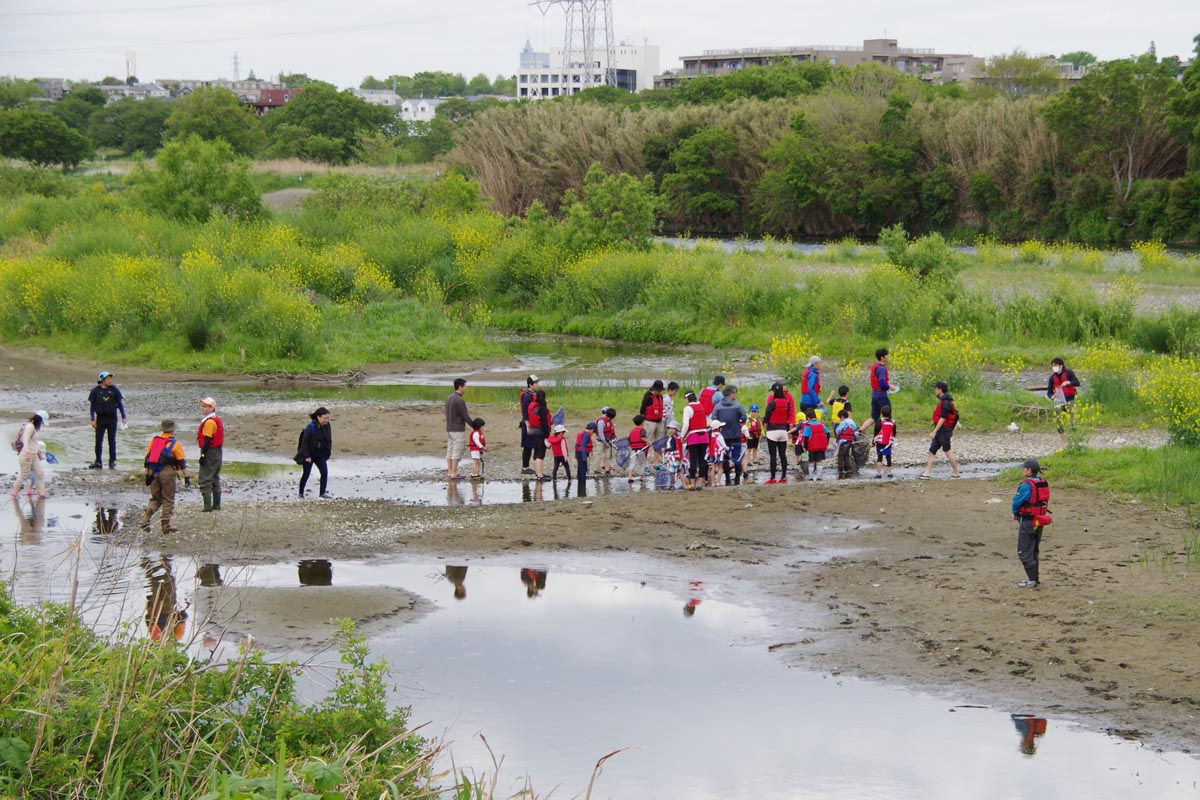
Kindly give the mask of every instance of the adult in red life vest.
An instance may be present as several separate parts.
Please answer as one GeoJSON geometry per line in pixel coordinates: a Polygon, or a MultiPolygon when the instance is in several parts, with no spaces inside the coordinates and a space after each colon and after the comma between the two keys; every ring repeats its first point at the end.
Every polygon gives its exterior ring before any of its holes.
{"type": "Polygon", "coordinates": [[[780,482],[787,483],[787,448],[789,431],[795,426],[797,420],[794,400],[782,381],[777,381],[772,386],[765,403],[764,419],[769,456],[770,478],[766,483],[771,484],[776,483],[777,464],[782,473],[780,482]]]}
{"type": "Polygon", "coordinates": [[[937,400],[932,417],[934,429],[930,437],[931,441],[926,469],[918,478],[925,480],[931,479],[931,472],[938,450],[943,450],[953,470],[952,477],[956,478],[960,477],[959,465],[952,451],[951,439],[959,417],[947,384],[942,381],[935,383],[934,392],[937,400]]]}
{"type": "Polygon", "coordinates": [[[823,407],[821,396],[820,368],[822,363],[820,357],[813,355],[808,361],[807,366],[802,375],[801,382],[800,413],[806,418],[808,411],[823,407]]]}
{"type": "Polygon", "coordinates": [[[543,474],[543,465],[546,452],[546,440],[550,433],[550,414],[547,404],[545,391],[539,389],[535,392],[533,401],[529,404],[526,414],[525,420],[530,442],[532,447],[532,460],[533,470],[537,481],[546,483],[550,479],[543,474]]]}
{"type": "Polygon", "coordinates": [[[704,404],[699,401],[695,392],[689,391],[684,395],[688,403],[683,413],[681,429],[688,456],[688,467],[689,489],[700,490],[703,483],[707,483],[708,475],[707,450],[710,439],[709,424],[704,404]]]}
{"type": "Polygon", "coordinates": [[[217,511],[221,509],[222,488],[220,478],[223,459],[224,424],[216,412],[218,406],[212,397],[206,397],[199,400],[203,416],[197,431],[197,441],[200,452],[199,461],[199,485],[203,500],[203,512],[217,511]]]}
{"type": "Polygon", "coordinates": [[[148,531],[151,518],[161,508],[162,515],[161,520],[162,532],[166,534],[178,532],[171,523],[175,502],[177,476],[184,476],[185,486],[190,487],[191,480],[187,473],[184,449],[175,437],[176,424],[171,420],[164,420],[161,425],[161,432],[152,438],[146,449],[144,463],[146,482],[150,489],[151,498],[143,513],[140,524],[142,531],[148,531]]]}
{"type": "Polygon", "coordinates": [[[863,424],[863,430],[879,425],[882,408],[890,405],[889,395],[897,389],[891,382],[887,365],[890,359],[888,348],[878,348],[875,354],[876,361],[869,370],[869,379],[871,390],[871,421],[863,424]]]}
{"type": "MultiPolygon", "coordinates": [[[[662,380],[655,380],[642,399],[639,413],[644,419],[645,433],[651,443],[665,435],[664,402],[663,398],[664,384],[662,380]]],[[[650,453],[653,457],[653,449],[650,453]]]]}
{"type": "Polygon", "coordinates": [[[540,388],[540,382],[538,376],[532,374],[527,377],[527,386],[520,395],[520,420],[522,459],[521,475],[531,475],[535,474],[534,470],[530,467],[530,463],[533,451],[533,444],[527,424],[528,407],[533,402],[536,393],[540,388]]]}
{"type": "Polygon", "coordinates": [[[1018,588],[1036,588],[1039,584],[1039,551],[1045,524],[1048,519],[1048,504],[1050,493],[1048,483],[1040,475],[1040,464],[1035,458],[1024,462],[1022,466],[1024,477],[1015,494],[1012,503],[1013,518],[1019,520],[1017,553],[1028,579],[1017,583],[1018,588]]]}
{"type": "Polygon", "coordinates": [[[1074,426],[1074,403],[1080,383],[1074,372],[1066,367],[1064,360],[1059,356],[1052,360],[1052,371],[1047,386],[1046,394],[1053,402],[1057,427],[1062,449],[1067,448],[1066,425],[1074,426]]]}
{"type": "Polygon", "coordinates": [[[698,399],[706,415],[711,412],[716,403],[720,401],[721,393],[725,385],[725,378],[721,375],[715,375],[712,384],[704,388],[699,395],[698,399]]]}

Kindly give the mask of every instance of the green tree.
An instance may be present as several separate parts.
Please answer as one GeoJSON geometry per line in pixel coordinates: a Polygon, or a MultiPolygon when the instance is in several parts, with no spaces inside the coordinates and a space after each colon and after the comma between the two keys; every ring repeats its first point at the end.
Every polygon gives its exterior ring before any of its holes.
{"type": "Polygon", "coordinates": [[[1060,63],[1069,63],[1076,69],[1081,69],[1096,63],[1098,59],[1095,55],[1088,51],[1081,50],[1067,53],[1060,56],[1056,59],[1060,63]]]}
{"type": "Polygon", "coordinates": [[[60,165],[64,168],[73,167],[90,156],[93,151],[91,144],[85,137],[70,128],[56,115],[43,111],[22,108],[0,112],[0,155],[24,160],[38,166],[60,165]]]}
{"type": "Polygon", "coordinates": [[[516,96],[516,76],[508,76],[496,75],[492,82],[492,93],[497,95],[516,96]]]}
{"type": "Polygon", "coordinates": [[[425,97],[439,97],[462,96],[467,93],[467,83],[461,74],[452,74],[441,71],[427,71],[416,73],[413,77],[413,92],[417,95],[425,97]]]}
{"type": "Polygon", "coordinates": [[[161,145],[166,121],[172,109],[171,104],[163,100],[153,99],[139,100],[131,98],[122,98],[95,111],[89,120],[88,136],[98,147],[111,147],[128,154],[140,151],[148,155],[155,153],[161,145]]]}
{"type": "Polygon", "coordinates": [[[81,87],[73,90],[64,96],[62,100],[52,105],[49,110],[64,121],[70,128],[86,135],[91,115],[106,104],[107,99],[102,91],[94,87],[81,87]]]}
{"type": "Polygon", "coordinates": [[[158,153],[156,170],[142,162],[126,180],[132,200],[156,212],[181,221],[205,222],[215,213],[239,219],[250,219],[262,216],[263,210],[258,191],[250,178],[248,160],[238,157],[229,144],[222,140],[206,141],[194,134],[185,139],[168,142],[158,153]]]}
{"type": "Polygon", "coordinates": [[[390,84],[384,80],[378,79],[371,75],[367,75],[360,83],[359,88],[366,90],[381,90],[390,88],[390,84]]]}
{"type": "Polygon", "coordinates": [[[467,86],[467,93],[473,95],[490,94],[492,91],[492,85],[485,73],[479,73],[468,81],[467,86]]]}
{"type": "Polygon", "coordinates": [[[1046,57],[1030,55],[1019,49],[1011,53],[994,56],[988,60],[983,72],[986,85],[1012,97],[1026,97],[1054,93],[1061,88],[1062,82],[1052,60],[1046,57]]]}
{"type": "Polygon", "coordinates": [[[304,88],[318,82],[304,73],[280,73],[278,76],[278,82],[283,84],[287,88],[304,88]]]}
{"type": "Polygon", "coordinates": [[[660,203],[654,192],[652,180],[649,176],[639,179],[624,173],[614,175],[606,173],[599,164],[593,163],[585,176],[582,200],[578,199],[569,189],[563,199],[562,207],[565,214],[563,233],[571,250],[580,252],[591,247],[624,244],[643,250],[649,248],[660,203]]]}
{"type": "Polygon", "coordinates": [[[42,96],[42,91],[35,81],[0,76],[0,110],[26,107],[34,97],[42,96]]]}
{"type": "Polygon", "coordinates": [[[730,175],[730,166],[737,153],[735,136],[730,130],[706,127],[699,130],[679,143],[669,157],[671,170],[661,178],[660,190],[667,212],[678,227],[707,231],[725,231],[733,229],[730,219],[739,210],[739,204],[730,175]]]}
{"type": "Polygon", "coordinates": [[[1147,54],[1134,59],[1104,62],[1095,66],[1075,85],[1052,100],[1044,110],[1049,125],[1080,168],[1109,174],[1113,182],[1115,192],[1122,202],[1128,200],[1135,181],[1142,178],[1168,177],[1180,169],[1185,150],[1183,140],[1167,128],[1167,112],[1182,89],[1169,68],[1147,54]]]}
{"type": "Polygon", "coordinates": [[[111,86],[117,86],[124,85],[126,82],[113,76],[106,76],[100,80],[100,85],[111,86]]]}
{"type": "Polygon", "coordinates": [[[177,101],[166,121],[166,140],[182,139],[194,134],[205,140],[223,139],[240,155],[253,155],[262,149],[266,141],[261,122],[239,98],[229,90],[218,87],[201,87],[177,101]]]}
{"type": "Polygon", "coordinates": [[[1189,167],[1195,171],[1200,171],[1200,34],[1194,38],[1195,45],[1194,56],[1191,66],[1184,71],[1180,83],[1180,90],[1171,98],[1167,120],[1168,128],[1188,143],[1189,151],[1189,167]]]}
{"type": "Polygon", "coordinates": [[[397,123],[394,113],[386,107],[370,104],[346,91],[340,92],[327,83],[313,83],[289,102],[266,117],[266,125],[269,148],[272,155],[306,157],[334,163],[346,163],[353,159],[360,134],[380,130],[394,135],[397,123]]]}

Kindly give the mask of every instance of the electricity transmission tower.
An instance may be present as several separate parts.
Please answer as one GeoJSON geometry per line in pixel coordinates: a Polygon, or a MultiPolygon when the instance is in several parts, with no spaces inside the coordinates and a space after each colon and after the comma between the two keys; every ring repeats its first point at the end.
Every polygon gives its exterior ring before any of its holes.
{"type": "Polygon", "coordinates": [[[581,90],[599,85],[616,85],[615,54],[615,36],[613,26],[613,13],[611,0],[535,0],[529,4],[537,6],[545,15],[552,6],[562,6],[566,15],[562,66],[564,74],[570,76],[567,80],[579,83],[581,90]],[[597,71],[599,55],[603,55],[604,75],[599,77],[597,71]],[[602,49],[597,47],[598,29],[602,31],[604,38],[602,49]]]}

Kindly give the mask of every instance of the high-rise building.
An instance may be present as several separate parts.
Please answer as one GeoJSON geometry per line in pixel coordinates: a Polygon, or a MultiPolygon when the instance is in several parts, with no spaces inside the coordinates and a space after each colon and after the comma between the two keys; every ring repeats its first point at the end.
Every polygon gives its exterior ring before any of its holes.
{"type": "MultiPolygon", "coordinates": [[[[520,68],[517,74],[517,97],[531,99],[551,98],[577,93],[585,87],[587,67],[574,65],[567,67],[563,62],[563,47],[553,48],[546,52],[536,52],[528,41],[520,55],[520,68]]],[[[614,46],[614,64],[607,64],[604,49],[597,49],[590,67],[592,86],[605,86],[607,71],[611,68],[614,85],[629,92],[638,92],[651,87],[655,76],[660,68],[660,50],[658,46],[645,44],[635,45],[622,42],[614,46]]]]}

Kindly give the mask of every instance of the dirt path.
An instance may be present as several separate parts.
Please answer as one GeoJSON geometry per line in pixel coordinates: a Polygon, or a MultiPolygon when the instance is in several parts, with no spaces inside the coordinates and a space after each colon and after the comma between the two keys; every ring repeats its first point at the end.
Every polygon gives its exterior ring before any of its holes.
{"type": "MultiPolygon", "coordinates": [[[[693,564],[751,581],[762,590],[753,602],[775,616],[780,640],[768,643],[780,658],[806,667],[841,671],[1020,710],[1071,718],[1161,747],[1200,747],[1200,687],[1194,667],[1200,654],[1200,572],[1184,563],[1181,520],[1171,513],[1085,491],[1054,494],[1055,524],[1045,538],[1040,589],[1017,590],[1016,527],[1008,510],[1013,487],[985,479],[887,482],[869,480],[719,488],[697,493],[651,493],[500,506],[430,508],[381,501],[259,502],[232,493],[222,514],[200,514],[194,502],[184,504],[174,520],[182,531],[169,539],[124,533],[130,543],[219,563],[268,563],[301,558],[353,559],[397,552],[436,559],[485,559],[511,553],[571,550],[601,556],[610,551],[635,551],[678,563],[681,575],[693,564]],[[786,619],[799,602],[821,612],[801,619],[786,619]]],[[[439,455],[445,447],[439,410],[356,404],[335,413],[335,453],[370,455],[439,455]]],[[[299,422],[296,415],[279,413],[240,417],[232,427],[240,450],[291,455],[299,422]]],[[[498,470],[516,473],[515,410],[484,407],[498,470]]],[[[55,361],[40,376],[44,382],[77,378],[91,370],[55,361]]],[[[63,474],[59,485],[66,492],[94,492],[96,476],[63,474]]],[[[25,380],[37,379],[39,361],[24,364],[25,380]]],[[[1021,447],[1053,447],[1032,438],[1021,447]]],[[[993,450],[982,438],[976,445],[981,453],[993,450]]]]}

